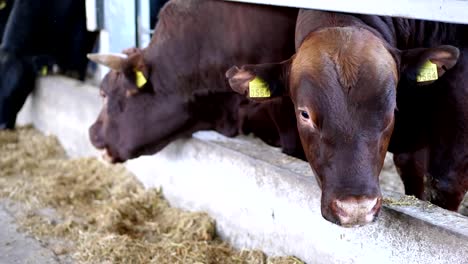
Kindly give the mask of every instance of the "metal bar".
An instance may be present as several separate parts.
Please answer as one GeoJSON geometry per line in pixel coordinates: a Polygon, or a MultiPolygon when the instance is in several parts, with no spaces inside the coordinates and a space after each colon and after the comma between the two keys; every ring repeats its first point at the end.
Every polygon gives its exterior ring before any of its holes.
{"type": "Polygon", "coordinates": [[[151,32],[150,15],[150,1],[148,0],[136,0],[136,3],[138,7],[137,27],[137,31],[138,39],[137,47],[142,48],[146,47],[149,44],[151,36],[150,37],[151,32]]]}
{"type": "Polygon", "coordinates": [[[468,0],[378,0],[357,0],[353,1],[347,0],[296,0],[292,1],[280,0],[226,0],[228,1],[254,3],[271,5],[297,7],[302,8],[323,10],[365,14],[399,17],[428,20],[447,22],[454,23],[468,24],[468,0]]]}
{"type": "Polygon", "coordinates": [[[141,9],[140,0],[134,0],[135,4],[135,30],[136,32],[135,37],[135,41],[136,47],[140,47],[141,41],[141,34],[140,29],[142,28],[141,13],[141,9]]]}
{"type": "Polygon", "coordinates": [[[90,31],[95,31],[99,29],[100,29],[98,25],[98,13],[96,4],[96,0],[86,0],[85,5],[86,3],[86,11],[87,25],[87,29],[90,31]]]}

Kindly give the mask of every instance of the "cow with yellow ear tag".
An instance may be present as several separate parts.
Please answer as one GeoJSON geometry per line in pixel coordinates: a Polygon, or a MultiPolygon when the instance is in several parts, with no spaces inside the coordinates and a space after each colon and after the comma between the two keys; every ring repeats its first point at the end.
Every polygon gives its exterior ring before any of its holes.
{"type": "Polygon", "coordinates": [[[387,151],[393,152],[407,193],[432,202],[446,209],[456,210],[468,189],[468,84],[468,26],[398,18],[347,14],[310,10],[300,10],[297,21],[295,39],[296,53],[288,59],[259,64],[250,63],[233,65],[226,73],[231,88],[255,102],[267,102],[275,98],[291,98],[296,116],[299,133],[306,156],[322,190],[321,211],[324,219],[342,226],[351,227],[369,224],[377,219],[382,205],[382,196],[379,184],[379,177],[387,151]]]}
{"type": "MultiPolygon", "coordinates": [[[[230,89],[223,75],[231,63],[243,63],[253,59],[258,63],[290,57],[295,47],[288,37],[292,37],[298,9],[252,5],[212,0],[176,0],[168,2],[161,12],[151,43],[144,49],[129,48],[123,54],[92,54],[87,57],[112,69],[105,77],[100,86],[101,95],[104,103],[101,112],[89,131],[91,141],[96,148],[104,150],[106,158],[112,162],[120,162],[143,155],[156,153],[176,139],[190,136],[193,132],[201,130],[215,130],[226,136],[234,136],[240,133],[253,133],[269,144],[282,147],[284,152],[299,157],[304,157],[297,133],[296,123],[289,99],[277,99],[266,105],[250,102],[230,89]],[[276,117],[277,112],[283,112],[285,117],[276,117]],[[237,25],[237,21],[243,21],[242,25],[237,25]]],[[[259,91],[259,95],[265,96],[264,89],[259,91]]]]}

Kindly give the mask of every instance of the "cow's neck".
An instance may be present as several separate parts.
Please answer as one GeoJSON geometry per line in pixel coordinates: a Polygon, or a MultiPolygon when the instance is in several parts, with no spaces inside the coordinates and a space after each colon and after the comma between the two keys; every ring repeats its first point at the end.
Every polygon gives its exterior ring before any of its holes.
{"type": "Polygon", "coordinates": [[[150,62],[152,70],[151,77],[151,81],[160,93],[176,93],[185,98],[190,98],[194,94],[210,93],[211,94],[232,92],[226,80],[225,75],[226,70],[229,69],[229,61],[219,65],[202,63],[198,60],[190,57],[196,56],[196,53],[184,54],[186,52],[177,52],[172,49],[162,48],[154,49],[153,55],[151,51],[145,51],[146,61],[150,62]],[[164,51],[161,55],[160,50],[164,51]]]}
{"type": "Polygon", "coordinates": [[[158,77],[154,77],[155,81],[158,86],[156,93],[163,94],[175,94],[185,102],[188,108],[193,121],[191,130],[194,132],[201,130],[215,130],[227,136],[234,136],[237,132],[238,109],[241,103],[245,102],[247,99],[243,96],[236,93],[227,87],[223,79],[223,84],[214,85],[209,88],[203,87],[201,82],[198,77],[190,78],[180,78],[177,80],[162,80],[158,77]]]}
{"type": "Polygon", "coordinates": [[[361,20],[372,29],[378,32],[383,39],[392,47],[402,50],[425,47],[425,48],[434,47],[441,45],[447,45],[464,46],[468,45],[468,37],[466,33],[468,29],[467,25],[452,24],[439,22],[400,18],[385,17],[379,16],[359,15],[355,15],[356,18],[361,20]]]}
{"type": "Polygon", "coordinates": [[[395,33],[390,21],[376,16],[360,16],[348,14],[310,10],[301,10],[299,13],[296,28],[296,36],[295,41],[297,49],[309,34],[325,28],[336,27],[357,27],[367,29],[375,35],[391,45],[396,45],[396,38],[395,33]]]}
{"type": "Polygon", "coordinates": [[[398,40],[398,49],[408,49],[422,47],[430,47],[442,45],[467,46],[468,44],[468,25],[452,24],[439,22],[416,20],[410,19],[394,18],[393,20],[398,40]]]}
{"type": "Polygon", "coordinates": [[[191,114],[196,122],[197,130],[215,130],[224,135],[229,136],[234,136],[238,134],[239,118],[238,110],[240,105],[246,102],[245,97],[231,91],[222,93],[220,92],[212,92],[208,90],[197,91],[189,105],[191,114]]]}
{"type": "Polygon", "coordinates": [[[189,53],[183,50],[179,52],[172,47],[162,47],[165,43],[159,43],[160,47],[154,48],[152,52],[146,51],[147,61],[153,62],[151,80],[154,86],[157,87],[156,93],[165,94],[175,94],[187,103],[193,120],[191,130],[194,132],[200,130],[215,130],[225,135],[230,136],[237,134],[237,121],[238,117],[237,110],[241,100],[247,100],[243,96],[236,94],[228,85],[225,76],[225,72],[229,67],[229,65],[218,65],[201,63],[195,58],[197,53],[189,53]]]}
{"type": "Polygon", "coordinates": [[[323,28],[330,27],[344,27],[351,26],[364,28],[372,32],[378,37],[385,41],[390,47],[402,50],[423,47],[430,47],[448,44],[458,46],[468,46],[468,25],[462,25],[428,21],[380,16],[352,14],[347,14],[309,10],[301,10],[298,17],[296,32],[296,48],[298,48],[307,35],[323,28]]]}

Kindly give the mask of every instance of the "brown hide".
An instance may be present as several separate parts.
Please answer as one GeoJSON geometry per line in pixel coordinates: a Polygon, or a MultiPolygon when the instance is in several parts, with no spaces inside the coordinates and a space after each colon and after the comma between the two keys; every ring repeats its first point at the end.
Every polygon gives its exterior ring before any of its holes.
{"type": "MultiPolygon", "coordinates": [[[[467,45],[467,27],[447,24],[376,16],[354,15],[308,10],[300,10],[296,30],[296,54],[282,63],[252,64],[232,68],[226,73],[232,89],[244,95],[249,94],[249,82],[258,77],[266,83],[272,98],[279,96],[288,96],[292,99],[298,122],[298,128],[304,151],[322,189],[322,215],[329,221],[345,226],[363,225],[376,219],[382,204],[378,178],[388,147],[397,154],[396,161],[402,170],[407,192],[414,194],[426,193],[423,197],[445,208],[455,210],[467,189],[466,162],[467,142],[465,125],[468,114],[465,97],[467,93],[465,66],[467,61],[464,56],[459,60],[460,48],[467,45]],[[416,76],[427,60],[435,64],[439,80],[417,83],[416,76]],[[421,191],[421,174],[429,176],[429,190],[421,191]],[[429,149],[424,155],[411,152],[429,149]],[[436,111],[427,108],[436,106],[436,111]],[[415,101],[428,99],[423,103],[415,101]],[[426,105],[421,110],[416,107],[426,105]],[[394,125],[396,134],[392,136],[394,125]],[[400,153],[408,155],[398,157],[400,153]]],[[[249,98],[256,101],[269,101],[262,98],[249,98]]]]}
{"type": "Polygon", "coordinates": [[[224,77],[224,72],[233,64],[241,64],[251,61],[259,63],[284,59],[290,57],[294,51],[293,35],[297,10],[293,9],[204,0],[174,0],[166,4],[165,8],[161,11],[155,33],[149,46],[143,50],[131,49],[124,51],[129,57],[111,65],[118,67],[107,74],[101,85],[101,93],[104,99],[103,108],[96,121],[90,128],[90,138],[95,147],[106,150],[111,161],[118,162],[144,155],[156,153],[175,139],[188,136],[196,131],[213,129],[227,136],[235,136],[240,131],[256,134],[269,143],[276,145],[279,143],[285,152],[301,157],[303,153],[298,137],[293,111],[286,117],[269,114],[282,104],[291,104],[289,98],[280,99],[270,105],[264,106],[260,109],[230,89],[224,77]],[[147,82],[140,88],[135,84],[142,74],[147,82]],[[273,129],[273,133],[264,133],[273,129]]]}
{"type": "Polygon", "coordinates": [[[368,31],[351,27],[330,27],[309,34],[297,51],[291,65],[290,74],[289,93],[296,107],[301,113],[298,124],[299,133],[308,159],[316,174],[322,188],[322,214],[327,220],[347,226],[361,225],[374,220],[379,211],[381,200],[381,196],[378,184],[378,176],[382,167],[393,126],[393,113],[396,102],[391,100],[395,96],[396,76],[396,64],[380,39],[376,37],[368,31]]]}

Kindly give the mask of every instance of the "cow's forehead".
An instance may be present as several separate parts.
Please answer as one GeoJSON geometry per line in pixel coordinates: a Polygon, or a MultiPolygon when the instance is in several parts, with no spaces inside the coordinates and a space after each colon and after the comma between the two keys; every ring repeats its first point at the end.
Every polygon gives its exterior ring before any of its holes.
{"type": "Polygon", "coordinates": [[[119,77],[119,72],[115,71],[116,70],[111,70],[105,75],[102,82],[101,83],[101,89],[106,92],[110,92],[114,90],[119,88],[120,85],[118,77],[119,77]]]}
{"type": "Polygon", "coordinates": [[[307,76],[320,83],[324,86],[339,86],[343,89],[354,89],[360,79],[365,78],[367,82],[372,82],[373,86],[385,82],[390,78],[396,82],[397,76],[397,67],[394,59],[381,40],[368,31],[364,29],[349,27],[335,27],[321,30],[310,34],[302,44],[298,50],[293,60],[291,71],[291,87],[297,87],[302,77],[307,76]]]}

